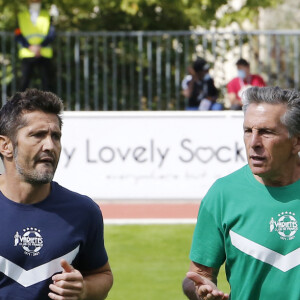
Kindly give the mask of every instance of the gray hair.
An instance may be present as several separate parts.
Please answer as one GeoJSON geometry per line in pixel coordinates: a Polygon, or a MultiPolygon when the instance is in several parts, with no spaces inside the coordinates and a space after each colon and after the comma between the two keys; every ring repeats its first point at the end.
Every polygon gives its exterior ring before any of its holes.
{"type": "Polygon", "coordinates": [[[290,137],[300,135],[300,94],[298,91],[294,90],[283,89],[278,87],[251,87],[243,92],[242,96],[243,110],[245,114],[249,105],[253,103],[258,104],[262,103],[273,104],[281,104],[286,105],[287,109],[286,113],[281,117],[282,124],[286,126],[288,130],[290,137]]]}

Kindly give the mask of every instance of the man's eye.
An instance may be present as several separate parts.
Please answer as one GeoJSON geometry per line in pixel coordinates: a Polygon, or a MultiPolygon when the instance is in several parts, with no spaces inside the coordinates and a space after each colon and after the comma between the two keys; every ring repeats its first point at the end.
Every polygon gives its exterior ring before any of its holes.
{"type": "Polygon", "coordinates": [[[269,135],[273,134],[273,132],[269,130],[265,130],[261,131],[261,134],[265,135],[269,135]]]}
{"type": "Polygon", "coordinates": [[[38,138],[42,138],[44,134],[42,133],[37,133],[33,135],[34,137],[38,138]]]}
{"type": "Polygon", "coordinates": [[[53,134],[53,138],[56,140],[60,140],[61,139],[61,135],[59,134],[53,134]]]}

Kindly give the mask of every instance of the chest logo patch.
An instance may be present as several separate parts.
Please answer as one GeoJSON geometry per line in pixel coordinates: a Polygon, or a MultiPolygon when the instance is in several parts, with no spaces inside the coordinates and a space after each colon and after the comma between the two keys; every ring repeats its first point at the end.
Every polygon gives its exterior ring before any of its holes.
{"type": "Polygon", "coordinates": [[[291,240],[295,238],[295,235],[298,230],[298,223],[296,218],[295,217],[295,213],[289,212],[285,211],[287,212],[281,212],[281,213],[277,215],[276,220],[272,217],[269,223],[270,225],[270,232],[277,232],[282,240],[291,240]]]}
{"type": "Polygon", "coordinates": [[[43,237],[42,237],[39,229],[31,227],[26,227],[28,228],[23,229],[23,233],[19,234],[18,230],[14,236],[14,245],[15,247],[20,246],[24,249],[24,253],[27,255],[31,256],[35,256],[40,254],[40,251],[43,246],[43,237]]]}

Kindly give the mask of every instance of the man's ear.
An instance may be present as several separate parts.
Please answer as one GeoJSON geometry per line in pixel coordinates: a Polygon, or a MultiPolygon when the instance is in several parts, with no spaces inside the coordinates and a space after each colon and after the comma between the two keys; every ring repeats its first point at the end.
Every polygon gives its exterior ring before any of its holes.
{"type": "Polygon", "coordinates": [[[9,158],[13,157],[13,146],[11,140],[6,136],[0,135],[0,152],[4,158],[9,158]]]}
{"type": "Polygon", "coordinates": [[[291,139],[293,139],[293,151],[295,154],[300,152],[300,136],[295,136],[291,139]]]}

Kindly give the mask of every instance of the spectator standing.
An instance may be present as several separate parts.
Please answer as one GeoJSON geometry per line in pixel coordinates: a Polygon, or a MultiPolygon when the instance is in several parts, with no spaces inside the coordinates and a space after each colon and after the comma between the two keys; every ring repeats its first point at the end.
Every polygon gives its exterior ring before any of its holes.
{"type": "Polygon", "coordinates": [[[16,39],[20,46],[19,53],[19,57],[21,60],[22,77],[20,90],[23,91],[29,86],[35,69],[39,69],[37,73],[41,75],[42,87],[43,90],[47,91],[51,90],[51,60],[53,56],[53,50],[50,45],[55,37],[55,30],[51,20],[50,14],[45,10],[41,8],[42,2],[41,0],[29,0],[29,5],[28,9],[21,11],[18,15],[18,27],[15,31],[16,39]]]}
{"type": "Polygon", "coordinates": [[[252,86],[264,87],[266,85],[262,77],[258,75],[250,73],[250,66],[249,62],[242,58],[240,58],[236,63],[238,74],[238,76],[230,81],[227,86],[228,96],[230,103],[230,109],[235,110],[241,110],[242,108],[241,95],[243,91],[252,86]]]}
{"type": "Polygon", "coordinates": [[[209,64],[204,59],[199,57],[193,64],[194,65],[188,69],[190,74],[185,77],[182,82],[183,95],[188,99],[188,105],[187,110],[222,110],[222,105],[216,102],[218,95],[218,91],[214,84],[214,80],[211,77],[209,73],[209,64]]]}

